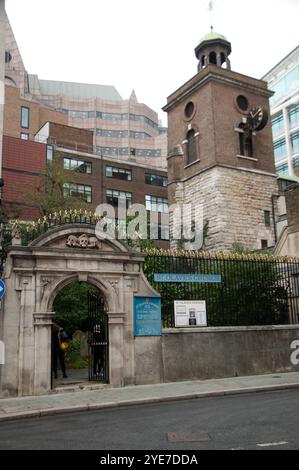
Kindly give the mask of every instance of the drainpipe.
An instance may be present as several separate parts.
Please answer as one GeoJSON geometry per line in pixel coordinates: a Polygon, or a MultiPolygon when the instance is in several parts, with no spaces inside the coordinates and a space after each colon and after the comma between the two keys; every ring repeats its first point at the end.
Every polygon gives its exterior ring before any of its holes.
{"type": "Polygon", "coordinates": [[[278,202],[277,201],[279,196],[276,194],[272,194],[271,198],[272,202],[272,214],[274,226],[274,234],[275,246],[277,243],[277,238],[278,240],[277,233],[277,223],[275,211],[275,202],[278,202]],[[276,201],[275,200],[276,198],[276,201]]]}

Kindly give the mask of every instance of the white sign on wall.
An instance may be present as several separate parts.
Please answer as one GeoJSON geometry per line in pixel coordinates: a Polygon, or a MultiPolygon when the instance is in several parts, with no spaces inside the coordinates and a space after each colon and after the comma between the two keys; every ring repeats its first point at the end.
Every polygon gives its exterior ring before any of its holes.
{"type": "Polygon", "coordinates": [[[175,304],[175,327],[207,327],[206,301],[175,301],[174,306],[175,304]]]}

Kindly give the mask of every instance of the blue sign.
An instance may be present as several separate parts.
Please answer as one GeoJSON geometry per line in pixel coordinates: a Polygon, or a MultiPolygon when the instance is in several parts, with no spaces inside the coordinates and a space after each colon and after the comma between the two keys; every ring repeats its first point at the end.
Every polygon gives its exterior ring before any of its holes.
{"type": "Polygon", "coordinates": [[[155,273],[154,276],[154,281],[157,282],[180,283],[222,283],[222,275],[204,274],[159,274],[155,273]]]}
{"type": "Polygon", "coordinates": [[[159,297],[142,297],[134,296],[134,336],[161,336],[162,334],[161,300],[159,297]]]}
{"type": "Polygon", "coordinates": [[[5,285],[4,281],[0,280],[0,299],[4,297],[6,288],[5,285]]]}

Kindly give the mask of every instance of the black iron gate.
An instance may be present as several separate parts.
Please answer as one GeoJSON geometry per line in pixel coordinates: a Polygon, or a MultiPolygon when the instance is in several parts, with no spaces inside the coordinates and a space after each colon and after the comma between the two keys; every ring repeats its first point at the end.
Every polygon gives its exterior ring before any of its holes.
{"type": "Polygon", "coordinates": [[[89,380],[92,381],[107,383],[109,382],[109,358],[108,354],[109,350],[108,331],[108,317],[106,313],[104,298],[94,293],[88,293],[88,305],[89,327],[88,335],[89,353],[89,380]]]}

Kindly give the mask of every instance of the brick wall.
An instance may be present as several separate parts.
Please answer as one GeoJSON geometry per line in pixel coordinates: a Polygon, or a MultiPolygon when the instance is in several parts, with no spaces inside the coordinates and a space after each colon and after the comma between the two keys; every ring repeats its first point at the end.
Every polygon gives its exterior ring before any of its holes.
{"type": "Polygon", "coordinates": [[[50,122],[50,126],[49,133],[50,139],[49,143],[53,142],[55,144],[65,147],[85,152],[93,152],[93,132],[86,129],[81,129],[73,127],[52,122],[50,122]]]}
{"type": "Polygon", "coordinates": [[[51,108],[45,107],[34,101],[23,99],[20,95],[20,89],[9,86],[5,86],[4,127],[4,134],[20,138],[20,133],[25,133],[29,134],[29,139],[34,139],[34,136],[37,132],[46,122],[51,121],[57,122],[63,124],[67,124],[67,117],[64,113],[58,112],[51,108]],[[29,108],[29,128],[21,128],[21,107],[29,108]]]}
{"type": "Polygon", "coordinates": [[[40,212],[35,208],[31,207],[28,202],[35,189],[43,184],[46,161],[46,146],[43,144],[23,140],[8,136],[4,136],[3,145],[3,173],[4,183],[3,196],[4,206],[6,213],[9,218],[20,218],[23,220],[35,220],[40,216],[40,212]]]}

